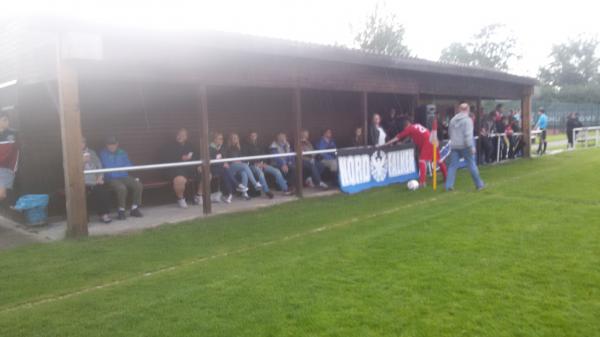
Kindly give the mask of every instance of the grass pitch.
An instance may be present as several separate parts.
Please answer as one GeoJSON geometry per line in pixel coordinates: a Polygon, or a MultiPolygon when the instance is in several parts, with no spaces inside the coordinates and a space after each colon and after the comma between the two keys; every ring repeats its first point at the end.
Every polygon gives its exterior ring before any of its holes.
{"type": "Polygon", "coordinates": [[[389,336],[600,336],[600,174],[600,151],[594,149],[482,168],[482,176],[489,187],[476,193],[466,171],[459,174],[456,193],[426,190],[408,192],[404,186],[392,186],[355,195],[305,200],[255,212],[224,216],[151,230],[129,236],[97,238],[31,246],[0,253],[0,336],[389,336]]]}

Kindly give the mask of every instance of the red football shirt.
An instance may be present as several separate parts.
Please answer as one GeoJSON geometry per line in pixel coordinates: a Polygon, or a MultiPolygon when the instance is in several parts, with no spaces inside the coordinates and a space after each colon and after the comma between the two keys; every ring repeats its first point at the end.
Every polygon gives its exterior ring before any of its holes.
{"type": "Polygon", "coordinates": [[[420,155],[420,159],[425,160],[432,160],[433,150],[433,146],[430,141],[430,131],[426,128],[419,124],[414,123],[407,127],[400,133],[395,137],[399,140],[402,140],[403,138],[410,137],[418,149],[420,155]]]}

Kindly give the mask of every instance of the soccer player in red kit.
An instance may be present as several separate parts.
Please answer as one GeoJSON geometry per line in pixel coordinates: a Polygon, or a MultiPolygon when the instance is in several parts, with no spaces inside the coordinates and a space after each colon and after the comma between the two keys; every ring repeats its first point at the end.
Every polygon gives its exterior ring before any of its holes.
{"type": "MultiPolygon", "coordinates": [[[[430,132],[428,129],[417,123],[413,124],[406,118],[403,122],[404,130],[397,134],[394,138],[384,145],[390,145],[405,138],[410,137],[417,148],[419,152],[419,182],[421,186],[424,186],[426,182],[426,163],[433,161],[433,146],[430,140],[430,132]]],[[[444,181],[446,180],[447,170],[445,163],[440,159],[439,152],[437,153],[438,165],[442,173],[444,181]]]]}

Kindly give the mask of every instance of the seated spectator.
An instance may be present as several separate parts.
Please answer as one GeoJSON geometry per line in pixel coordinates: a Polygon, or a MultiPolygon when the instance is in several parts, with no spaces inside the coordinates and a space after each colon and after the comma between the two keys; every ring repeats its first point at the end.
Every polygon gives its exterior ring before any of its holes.
{"type": "MultiPolygon", "coordinates": [[[[125,210],[128,193],[132,194],[132,205],[130,211],[130,216],[137,217],[143,217],[139,209],[141,205],[142,199],[143,186],[139,180],[131,176],[125,171],[106,173],[104,176],[104,180],[116,194],[117,198],[118,212],[118,220],[126,220],[125,210]]],[[[101,151],[100,156],[101,161],[104,168],[116,168],[132,166],[127,153],[123,149],[119,148],[119,143],[116,137],[110,136],[105,141],[106,147],[101,151]]]]}
{"type": "MultiPolygon", "coordinates": [[[[265,174],[271,175],[282,192],[287,195],[290,194],[287,183],[280,170],[268,164],[263,160],[250,160],[248,163],[252,172],[259,180],[265,193],[270,199],[274,197],[274,195],[270,190],[265,178],[265,174]]],[[[265,154],[265,152],[258,143],[258,132],[252,131],[249,135],[247,144],[243,148],[243,156],[259,156],[265,154]]]]}
{"type": "MultiPolygon", "coordinates": [[[[237,184],[229,168],[228,163],[216,163],[211,165],[211,176],[219,179],[219,183],[221,196],[216,198],[210,198],[214,201],[219,201],[219,199],[226,203],[232,203],[232,197],[233,187],[237,184]]],[[[223,146],[224,138],[222,133],[217,132],[213,136],[213,142],[209,145],[210,159],[220,159],[224,158],[223,152],[224,152],[223,146]]],[[[238,185],[238,188],[243,190],[242,186],[238,185]]]]}
{"type": "Polygon", "coordinates": [[[379,114],[375,113],[372,118],[372,122],[369,128],[368,139],[368,145],[375,146],[381,146],[385,144],[387,135],[381,123],[381,117],[379,114]]]}
{"type": "MultiPolygon", "coordinates": [[[[110,191],[104,182],[104,175],[100,173],[98,174],[86,174],[84,177],[86,189],[91,205],[97,212],[102,222],[106,224],[110,223],[112,220],[109,214],[111,198],[110,191]]],[[[91,170],[102,169],[101,161],[95,152],[87,147],[85,138],[82,138],[82,149],[84,170],[91,170]]]]}
{"type": "MultiPolygon", "coordinates": [[[[328,188],[328,185],[322,181],[321,177],[322,167],[320,163],[316,161],[313,155],[304,155],[303,158],[303,172],[305,176],[309,176],[305,180],[305,184],[309,187],[313,187],[316,185],[322,188],[328,188]]],[[[306,130],[302,130],[300,134],[300,143],[302,148],[302,152],[313,151],[314,148],[309,139],[309,132],[306,130]]]]}
{"type": "MultiPolygon", "coordinates": [[[[163,162],[168,163],[183,162],[195,160],[199,160],[199,154],[195,147],[190,144],[188,140],[189,135],[187,129],[183,128],[178,131],[174,140],[169,142],[161,151],[161,158],[163,162]]],[[[195,180],[199,181],[199,176],[200,166],[186,166],[184,167],[177,167],[166,169],[165,172],[166,177],[172,184],[174,192],[176,196],[179,207],[184,208],[189,208],[185,196],[185,191],[188,181],[195,180]]],[[[196,186],[193,203],[199,206],[202,202],[202,198],[200,193],[201,189],[199,182],[196,186]]]]}
{"type": "Polygon", "coordinates": [[[358,147],[365,146],[365,140],[363,134],[363,129],[362,127],[358,127],[356,128],[355,129],[354,136],[352,144],[353,147],[358,147]]]}
{"type": "MultiPolygon", "coordinates": [[[[317,150],[324,150],[337,149],[336,143],[333,139],[332,129],[326,129],[323,133],[321,138],[317,144],[317,150]]],[[[337,159],[335,153],[325,153],[320,155],[322,165],[329,170],[334,173],[338,171],[338,164],[337,159]]]]}
{"type": "MultiPolygon", "coordinates": [[[[288,185],[295,188],[294,181],[294,156],[285,156],[287,157],[282,157],[272,158],[271,165],[280,170],[282,174],[286,180],[288,185]]],[[[292,152],[290,145],[287,140],[286,133],[281,132],[276,135],[276,138],[269,147],[270,153],[275,154],[281,154],[288,153],[292,152]]]]}
{"type": "Polygon", "coordinates": [[[19,148],[17,140],[17,135],[16,131],[10,128],[10,123],[8,113],[5,111],[0,113],[0,202],[4,201],[7,197],[7,190],[12,190],[16,172],[19,153],[19,148]]]}
{"type": "MultiPolygon", "coordinates": [[[[229,163],[229,170],[234,177],[239,176],[241,180],[241,186],[238,185],[238,191],[241,192],[244,199],[249,200],[250,198],[247,192],[248,190],[248,180],[253,185],[256,191],[261,191],[263,187],[259,182],[257,182],[248,164],[239,160],[229,163]]],[[[242,151],[238,133],[232,133],[229,138],[228,145],[225,154],[225,158],[235,158],[242,157],[242,151]]]]}

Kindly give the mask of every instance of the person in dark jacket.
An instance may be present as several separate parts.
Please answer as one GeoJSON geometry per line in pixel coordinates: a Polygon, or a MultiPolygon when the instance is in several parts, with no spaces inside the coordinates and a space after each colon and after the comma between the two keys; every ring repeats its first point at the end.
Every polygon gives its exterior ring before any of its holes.
{"type": "MultiPolygon", "coordinates": [[[[252,160],[248,162],[251,170],[254,175],[260,182],[264,191],[268,198],[273,199],[274,195],[270,190],[265,178],[266,174],[273,176],[277,185],[284,194],[289,195],[288,187],[287,183],[282,174],[278,169],[268,164],[263,160],[252,160]]],[[[244,144],[243,149],[243,156],[247,157],[265,155],[265,149],[258,144],[258,134],[255,130],[249,133],[247,144],[244,144]]]]}
{"type": "MultiPolygon", "coordinates": [[[[233,187],[237,184],[231,172],[227,163],[215,163],[210,165],[211,176],[219,179],[221,195],[215,194],[215,197],[211,196],[211,200],[217,202],[222,201],[228,204],[232,202],[232,197],[233,187]]],[[[209,147],[209,154],[211,159],[220,159],[224,158],[224,150],[223,146],[224,142],[224,137],[222,133],[216,132],[213,136],[213,141],[209,147]]]]}
{"type": "Polygon", "coordinates": [[[366,145],[362,127],[357,127],[355,128],[354,137],[352,142],[352,146],[355,147],[361,147],[366,145]]]}
{"type": "MultiPolygon", "coordinates": [[[[261,183],[257,182],[248,164],[240,160],[229,162],[229,170],[234,177],[239,177],[241,181],[239,182],[237,190],[242,193],[242,195],[245,200],[250,200],[248,193],[248,182],[252,183],[256,191],[261,191],[263,187],[261,183]]],[[[227,148],[225,151],[225,158],[237,158],[242,157],[242,151],[239,136],[237,133],[231,133],[229,137],[227,148]]]]}
{"type": "Polygon", "coordinates": [[[582,127],[583,125],[580,121],[578,117],[577,113],[571,112],[573,113],[570,113],[568,118],[566,128],[568,143],[567,148],[573,148],[574,146],[574,139],[573,130],[576,128],[582,127]]]}
{"type": "Polygon", "coordinates": [[[369,128],[368,139],[368,145],[375,146],[381,146],[385,144],[387,136],[386,132],[383,127],[381,121],[381,117],[378,113],[374,113],[372,117],[372,122],[369,128]]]}
{"type": "MultiPolygon", "coordinates": [[[[317,161],[314,155],[304,155],[302,163],[303,167],[303,173],[305,177],[305,184],[309,187],[313,187],[318,186],[322,188],[328,188],[328,185],[322,181],[321,177],[321,173],[324,169],[321,163],[317,161]]],[[[300,135],[300,143],[302,148],[302,152],[314,151],[314,147],[310,141],[309,132],[308,130],[301,130],[300,135]]]]}
{"type": "Polygon", "coordinates": [[[493,150],[492,141],[490,135],[492,132],[494,122],[485,112],[482,108],[480,115],[480,128],[479,132],[480,154],[480,161],[483,163],[489,163],[493,161],[493,150]]]}
{"type": "MultiPolygon", "coordinates": [[[[171,163],[193,161],[199,160],[199,154],[195,147],[191,145],[188,139],[189,135],[187,129],[181,128],[177,133],[175,139],[167,144],[161,151],[161,158],[164,163],[171,163]]],[[[172,182],[173,189],[177,199],[178,205],[182,208],[188,207],[185,197],[185,191],[188,180],[199,180],[199,175],[200,165],[194,166],[175,167],[166,170],[165,173],[167,179],[172,182]]],[[[197,205],[201,204],[202,200],[200,193],[201,189],[200,184],[197,184],[193,202],[197,205]]]]}
{"type": "Polygon", "coordinates": [[[395,135],[402,131],[403,125],[402,127],[400,117],[395,108],[391,108],[389,111],[388,117],[387,118],[384,122],[385,130],[389,138],[391,138],[395,135]]]}
{"type": "MultiPolygon", "coordinates": [[[[104,174],[104,180],[115,192],[117,197],[118,211],[118,220],[126,220],[125,210],[127,197],[130,192],[132,196],[132,205],[130,211],[130,216],[137,217],[143,217],[139,209],[141,205],[142,199],[143,186],[139,180],[129,175],[127,171],[119,171],[104,174]]],[[[101,161],[104,168],[116,168],[133,166],[126,152],[119,147],[119,143],[116,137],[110,136],[105,140],[106,147],[101,151],[100,156],[101,161]]]]}

